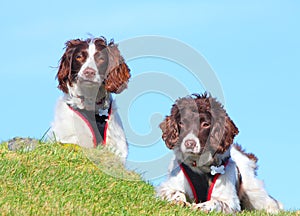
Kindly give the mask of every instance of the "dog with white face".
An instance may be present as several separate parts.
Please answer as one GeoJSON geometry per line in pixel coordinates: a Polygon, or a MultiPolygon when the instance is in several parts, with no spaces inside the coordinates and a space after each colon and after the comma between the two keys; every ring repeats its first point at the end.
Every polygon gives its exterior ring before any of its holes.
{"type": "Polygon", "coordinates": [[[127,144],[121,120],[118,114],[116,105],[111,94],[114,93],[118,94],[127,88],[127,84],[130,77],[130,70],[121,55],[117,45],[112,41],[108,43],[104,37],[98,38],[90,38],[86,40],[77,39],[66,42],[66,50],[61,58],[57,78],[59,83],[58,87],[65,95],[58,100],[54,119],[51,130],[48,134],[50,139],[64,143],[72,143],[77,144],[83,147],[94,148],[100,145],[106,146],[119,156],[124,163],[128,153],[127,144]]]}
{"type": "Polygon", "coordinates": [[[173,150],[175,156],[170,165],[168,179],[157,188],[157,195],[163,199],[207,212],[216,211],[226,213],[234,213],[243,210],[264,210],[271,213],[277,213],[283,209],[282,204],[267,194],[262,182],[256,178],[257,160],[256,155],[245,153],[240,146],[233,144],[233,139],[238,133],[238,128],[228,116],[222,105],[213,98],[206,94],[200,95],[195,94],[177,100],[171,110],[171,114],[164,119],[160,126],[163,133],[162,137],[167,147],[173,150]]]}

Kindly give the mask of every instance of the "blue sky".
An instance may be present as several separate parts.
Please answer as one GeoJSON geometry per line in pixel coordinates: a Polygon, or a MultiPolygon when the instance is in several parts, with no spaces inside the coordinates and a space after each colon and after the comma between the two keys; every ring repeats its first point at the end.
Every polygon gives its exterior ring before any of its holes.
{"type": "MultiPolygon", "coordinates": [[[[56,75],[58,62],[63,53],[64,43],[70,39],[88,37],[88,33],[97,36],[103,35],[108,39],[113,38],[119,43],[125,58],[131,55],[125,41],[146,36],[165,38],[177,44],[186,45],[200,54],[213,71],[221,87],[226,110],[241,131],[235,140],[249,151],[255,153],[259,159],[258,177],[264,180],[271,195],[282,201],[286,209],[300,209],[300,204],[298,181],[300,177],[298,163],[300,144],[298,139],[300,116],[300,86],[300,30],[299,26],[300,14],[300,4],[297,0],[277,1],[213,1],[151,1],[143,3],[139,1],[106,1],[92,0],[88,2],[78,1],[60,1],[56,0],[46,1],[12,1],[0,1],[0,22],[2,49],[0,54],[1,68],[0,72],[1,76],[0,95],[1,100],[0,125],[0,141],[4,141],[16,136],[20,136],[40,138],[50,125],[56,101],[61,94],[57,89],[56,75]]],[[[160,132],[157,127],[162,117],[168,114],[174,98],[183,96],[187,93],[202,92],[207,89],[205,84],[195,78],[192,71],[180,62],[166,58],[149,55],[129,59],[128,64],[132,72],[132,78],[128,92],[116,97],[120,102],[121,116],[126,125],[125,129],[129,137],[130,149],[129,160],[136,162],[149,162],[154,164],[158,159],[170,154],[160,139],[160,132]],[[140,95],[135,91],[140,88],[138,80],[142,80],[145,84],[154,79],[140,95]],[[125,102],[130,96],[130,108],[125,102]],[[166,79],[166,84],[157,81],[166,79]]],[[[186,53],[180,53],[174,45],[169,53],[183,58],[186,53]]],[[[162,44],[157,43],[157,49],[164,48],[162,44]]],[[[164,170],[168,164],[160,164],[164,170]]],[[[149,46],[146,41],[141,48],[149,46]]],[[[152,175],[149,181],[155,180],[152,175]]]]}

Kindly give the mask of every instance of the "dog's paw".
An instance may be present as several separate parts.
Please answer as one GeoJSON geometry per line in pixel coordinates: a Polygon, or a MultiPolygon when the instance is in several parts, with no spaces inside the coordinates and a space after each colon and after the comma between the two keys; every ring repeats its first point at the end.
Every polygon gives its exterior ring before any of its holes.
{"type": "Polygon", "coordinates": [[[192,207],[194,209],[200,210],[207,213],[214,211],[218,212],[222,212],[223,210],[221,206],[222,206],[221,203],[215,200],[209,200],[211,201],[207,201],[202,203],[197,204],[193,204],[192,207]]]}
{"type": "Polygon", "coordinates": [[[170,202],[176,205],[178,205],[184,207],[191,207],[191,203],[185,201],[179,200],[174,200],[170,202]]]}
{"type": "Polygon", "coordinates": [[[227,204],[221,201],[215,200],[209,200],[211,201],[202,202],[204,203],[194,204],[192,205],[192,209],[199,210],[208,213],[215,211],[215,212],[232,213],[234,212],[227,204]]]}
{"type": "Polygon", "coordinates": [[[171,194],[171,202],[177,205],[183,206],[184,207],[188,207],[192,205],[190,203],[186,201],[186,197],[185,194],[179,191],[175,191],[175,192],[171,194]]]}
{"type": "Polygon", "coordinates": [[[193,208],[191,209],[198,210],[208,213],[214,211],[216,208],[215,204],[211,202],[207,201],[207,202],[195,204],[194,202],[191,207],[193,208]]]}

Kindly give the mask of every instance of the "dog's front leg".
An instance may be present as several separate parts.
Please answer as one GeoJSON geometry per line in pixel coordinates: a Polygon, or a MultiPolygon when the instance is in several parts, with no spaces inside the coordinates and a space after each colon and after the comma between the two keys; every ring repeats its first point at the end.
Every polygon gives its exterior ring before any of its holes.
{"type": "Polygon", "coordinates": [[[188,202],[187,201],[185,193],[181,191],[177,190],[176,190],[169,188],[160,187],[158,191],[157,195],[163,199],[178,205],[185,206],[190,206],[192,205],[188,202]]]}
{"type": "Polygon", "coordinates": [[[191,205],[188,201],[187,203],[186,196],[183,192],[179,191],[176,191],[171,194],[171,198],[170,200],[171,202],[185,207],[186,206],[191,206],[191,205]]]}
{"type": "Polygon", "coordinates": [[[207,213],[215,211],[215,212],[230,213],[234,213],[235,211],[234,209],[230,208],[228,204],[226,202],[218,200],[212,199],[208,201],[202,203],[194,204],[192,206],[193,209],[197,209],[203,211],[207,213]]]}

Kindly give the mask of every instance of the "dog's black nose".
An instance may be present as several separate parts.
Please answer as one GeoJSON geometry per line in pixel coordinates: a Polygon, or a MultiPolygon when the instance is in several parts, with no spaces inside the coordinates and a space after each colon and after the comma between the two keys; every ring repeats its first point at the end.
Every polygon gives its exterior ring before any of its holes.
{"type": "Polygon", "coordinates": [[[193,149],[196,145],[196,141],[191,139],[189,139],[184,142],[186,143],[184,143],[186,148],[189,149],[193,149]]]}

